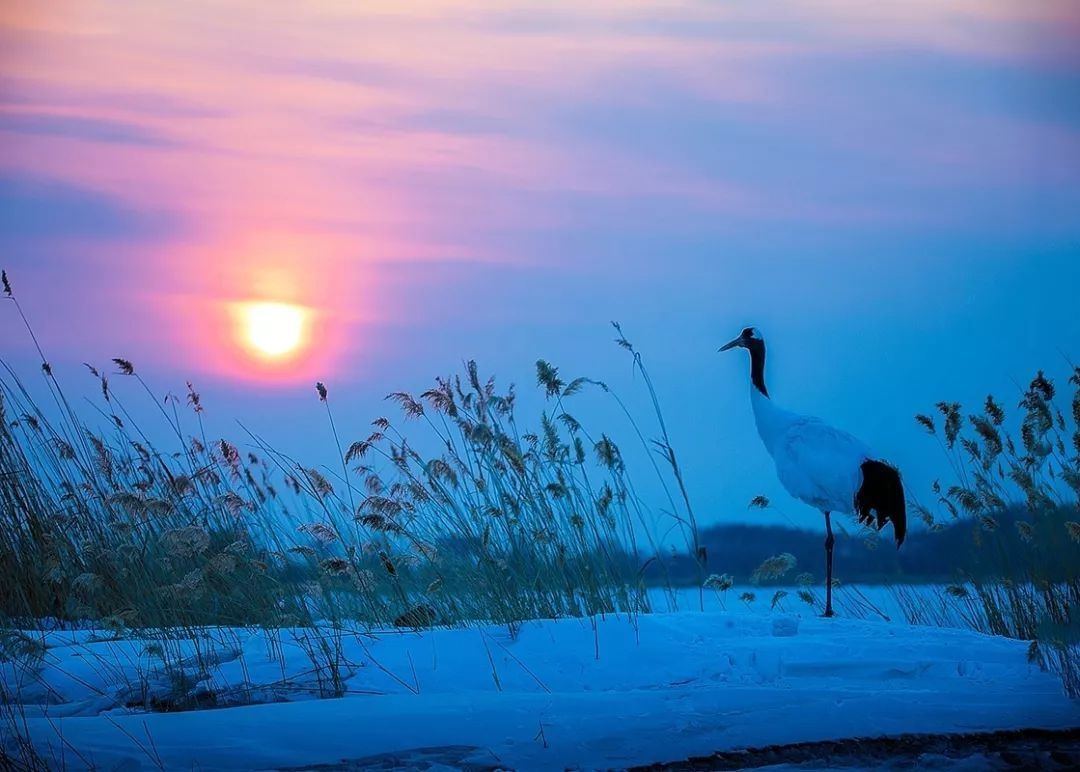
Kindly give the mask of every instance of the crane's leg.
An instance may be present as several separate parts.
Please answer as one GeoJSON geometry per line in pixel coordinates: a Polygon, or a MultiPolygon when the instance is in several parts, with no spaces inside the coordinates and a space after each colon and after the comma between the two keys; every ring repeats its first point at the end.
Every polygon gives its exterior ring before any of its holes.
{"type": "Polygon", "coordinates": [[[831,525],[830,512],[824,512],[827,535],[825,542],[826,560],[826,608],[824,614],[825,618],[834,616],[834,612],[832,606],[832,579],[833,557],[833,549],[835,541],[831,525]]]}

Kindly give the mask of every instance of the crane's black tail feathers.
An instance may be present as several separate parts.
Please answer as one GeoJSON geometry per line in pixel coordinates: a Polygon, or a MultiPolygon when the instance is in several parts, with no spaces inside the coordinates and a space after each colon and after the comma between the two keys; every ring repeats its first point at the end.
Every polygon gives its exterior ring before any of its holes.
{"type": "Polygon", "coordinates": [[[876,513],[876,526],[880,531],[888,521],[893,524],[894,534],[898,549],[903,542],[906,534],[906,501],[900,474],[896,468],[882,461],[868,460],[861,465],[863,481],[855,496],[854,505],[860,523],[870,526],[875,525],[875,521],[872,512],[876,513]]]}

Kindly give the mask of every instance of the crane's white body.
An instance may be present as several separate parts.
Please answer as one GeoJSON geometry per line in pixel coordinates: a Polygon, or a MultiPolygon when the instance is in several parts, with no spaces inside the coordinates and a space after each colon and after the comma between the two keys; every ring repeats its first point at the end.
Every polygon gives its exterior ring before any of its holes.
{"type": "Polygon", "coordinates": [[[780,482],[790,495],[823,512],[853,513],[855,496],[863,482],[862,463],[875,457],[870,449],[854,436],[830,426],[817,418],[799,415],[778,407],[756,387],[751,386],[751,401],[759,436],[774,461],[780,482]]]}
{"type": "Polygon", "coordinates": [[[759,330],[748,327],[737,337],[722,347],[720,352],[742,347],[750,352],[751,402],[759,435],[775,464],[778,477],[789,494],[824,513],[826,532],[826,602],[824,616],[833,617],[832,601],[834,537],[830,517],[834,513],[857,513],[860,523],[874,525],[874,512],[878,531],[888,522],[892,522],[898,548],[903,543],[906,527],[906,508],[902,483],[898,469],[876,458],[868,447],[854,436],[830,426],[817,418],[799,415],[780,408],[771,401],[765,382],[766,347],[759,330]]]}

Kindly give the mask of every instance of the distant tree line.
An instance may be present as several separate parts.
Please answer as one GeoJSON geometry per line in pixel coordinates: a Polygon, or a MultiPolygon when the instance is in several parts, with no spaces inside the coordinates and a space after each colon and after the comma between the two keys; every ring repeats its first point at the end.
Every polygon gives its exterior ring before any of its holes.
{"type": "MultiPolygon", "coordinates": [[[[963,579],[987,579],[1016,575],[1015,567],[1024,563],[1025,555],[1036,549],[1046,575],[1067,577],[1076,558],[1076,545],[1058,538],[1068,520],[1076,518],[1076,511],[1063,508],[1047,511],[1034,520],[1025,508],[1010,508],[991,518],[962,518],[935,530],[912,530],[898,551],[890,540],[864,534],[851,522],[846,534],[839,534],[835,546],[835,576],[845,583],[943,583],[963,579]]],[[[706,550],[708,572],[731,574],[737,583],[746,582],[765,558],[783,553],[790,553],[798,561],[795,570],[775,583],[790,583],[799,573],[810,572],[818,583],[823,580],[824,532],[771,525],[738,524],[721,524],[703,529],[699,540],[706,550]]],[[[651,582],[667,581],[677,585],[693,585],[696,575],[695,562],[685,553],[668,554],[662,565],[650,564],[646,569],[646,579],[651,582]]]]}

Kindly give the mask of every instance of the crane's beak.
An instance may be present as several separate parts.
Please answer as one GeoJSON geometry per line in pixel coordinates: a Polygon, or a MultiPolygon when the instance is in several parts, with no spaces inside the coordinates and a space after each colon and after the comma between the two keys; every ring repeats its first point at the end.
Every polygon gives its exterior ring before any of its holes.
{"type": "Polygon", "coordinates": [[[736,347],[743,347],[743,342],[741,337],[732,340],[723,346],[717,351],[724,352],[736,347]]]}

